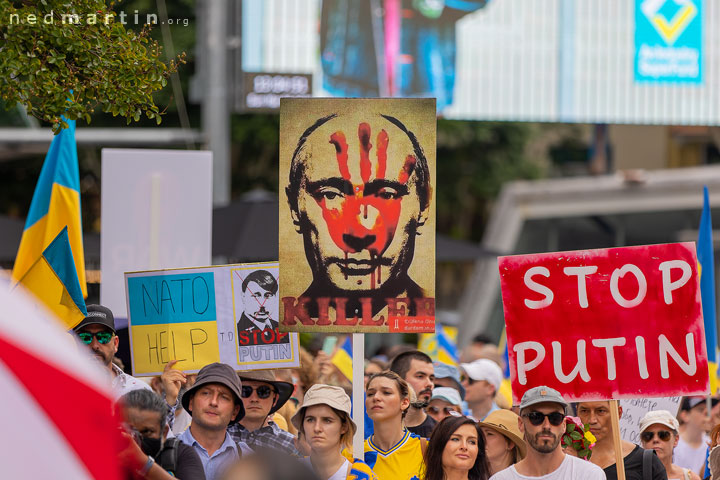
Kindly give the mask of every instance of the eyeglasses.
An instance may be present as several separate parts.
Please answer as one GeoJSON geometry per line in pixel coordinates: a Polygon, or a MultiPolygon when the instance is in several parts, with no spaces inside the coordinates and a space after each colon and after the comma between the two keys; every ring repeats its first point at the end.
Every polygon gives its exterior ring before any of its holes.
{"type": "Polygon", "coordinates": [[[558,426],[564,421],[565,417],[564,413],[558,412],[553,412],[546,414],[537,411],[533,411],[522,415],[527,418],[533,426],[538,426],[543,424],[546,416],[552,426],[558,426]]]}
{"type": "Polygon", "coordinates": [[[100,331],[102,332],[89,333],[91,332],[84,332],[78,333],[78,336],[83,343],[87,345],[91,344],[94,336],[97,339],[98,343],[104,345],[110,342],[114,334],[110,332],[100,331]]]}
{"type": "Polygon", "coordinates": [[[472,385],[477,381],[466,375],[463,375],[460,377],[461,381],[462,382],[467,381],[469,385],[472,385]]]}
{"type": "Polygon", "coordinates": [[[241,386],[241,392],[242,398],[248,398],[252,396],[253,391],[255,391],[260,399],[265,399],[269,397],[274,393],[275,393],[274,389],[266,385],[262,385],[257,387],[247,386],[241,386]]]}
{"type": "Polygon", "coordinates": [[[434,414],[438,414],[442,411],[443,412],[447,415],[453,415],[453,413],[457,413],[458,412],[454,409],[450,407],[443,407],[442,409],[435,406],[431,406],[427,409],[434,414]]]}
{"type": "Polygon", "coordinates": [[[669,441],[672,433],[666,430],[662,430],[655,432],[648,431],[642,432],[640,436],[642,441],[646,443],[651,442],[656,434],[661,441],[665,442],[669,441]]]}

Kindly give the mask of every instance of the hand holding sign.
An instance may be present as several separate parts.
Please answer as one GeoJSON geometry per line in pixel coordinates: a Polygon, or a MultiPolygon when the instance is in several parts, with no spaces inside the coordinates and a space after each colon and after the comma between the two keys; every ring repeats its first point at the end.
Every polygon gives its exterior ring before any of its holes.
{"type": "Polygon", "coordinates": [[[179,370],[173,368],[174,365],[180,361],[178,360],[172,360],[165,366],[161,376],[161,380],[165,394],[166,402],[170,405],[174,405],[176,402],[181,388],[186,384],[187,380],[186,374],[179,370]]]}

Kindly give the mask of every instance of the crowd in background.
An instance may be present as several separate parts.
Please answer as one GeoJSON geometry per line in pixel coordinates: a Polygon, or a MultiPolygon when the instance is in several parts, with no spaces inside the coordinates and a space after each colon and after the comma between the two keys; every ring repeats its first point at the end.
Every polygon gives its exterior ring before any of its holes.
{"type": "MultiPolygon", "coordinates": [[[[217,363],[207,365],[197,374],[187,374],[175,368],[176,361],[169,362],[161,376],[139,379],[125,373],[115,358],[118,342],[111,310],[90,304],[87,317],[74,329],[80,342],[86,344],[107,369],[127,436],[133,439],[121,455],[130,478],[164,479],[171,478],[220,480],[349,479],[391,480],[512,479],[618,478],[609,401],[568,403],[556,390],[540,385],[525,392],[519,405],[513,405],[509,381],[503,374],[503,358],[497,346],[480,334],[461,352],[458,366],[435,361],[411,344],[382,348],[365,361],[365,452],[352,452],[352,440],[357,428],[352,418],[352,385],[319,344],[300,351],[300,368],[236,372],[228,365],[217,363]]],[[[717,398],[685,397],[677,414],[662,410],[648,412],[639,423],[640,446],[624,440],[621,444],[626,479],[671,479],[698,480],[720,471],[720,404],[717,398]]]]}

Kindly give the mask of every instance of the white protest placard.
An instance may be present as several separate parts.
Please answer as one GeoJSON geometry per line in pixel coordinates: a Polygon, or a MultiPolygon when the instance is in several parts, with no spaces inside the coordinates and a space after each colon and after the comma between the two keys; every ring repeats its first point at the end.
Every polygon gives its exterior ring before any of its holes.
{"type": "Polygon", "coordinates": [[[647,412],[658,410],[666,410],[675,416],[678,412],[683,396],[674,396],[672,397],[642,398],[628,399],[620,400],[620,406],[622,409],[622,415],[619,421],[621,439],[640,445],[640,421],[647,412]]]}
{"type": "Polygon", "coordinates": [[[101,276],[100,302],[113,311],[118,329],[125,326],[127,316],[123,272],[152,269],[184,267],[190,265],[207,265],[211,264],[212,212],[212,153],[207,151],[152,150],[146,149],[102,149],[101,232],[101,276]]]}
{"type": "Polygon", "coordinates": [[[170,360],[180,360],[176,367],[186,372],[196,372],[209,363],[222,362],[232,366],[237,370],[246,370],[299,367],[299,345],[297,333],[281,333],[278,329],[278,262],[271,262],[133,272],[125,274],[133,375],[159,375],[170,360]]]}

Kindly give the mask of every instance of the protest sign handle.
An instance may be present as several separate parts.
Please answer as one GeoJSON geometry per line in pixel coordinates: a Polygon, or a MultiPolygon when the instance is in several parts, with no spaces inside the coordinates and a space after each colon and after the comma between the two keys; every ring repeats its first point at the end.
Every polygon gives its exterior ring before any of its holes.
{"type": "Polygon", "coordinates": [[[619,413],[618,408],[619,402],[615,400],[612,400],[610,409],[612,426],[612,433],[615,453],[617,474],[618,480],[626,480],[625,474],[624,463],[622,452],[622,444],[620,435],[619,418],[619,413]]]}
{"type": "Polygon", "coordinates": [[[159,254],[159,241],[160,219],[160,188],[161,178],[160,174],[156,173],[151,176],[151,191],[150,214],[149,245],[149,269],[156,269],[160,267],[159,254]]]}
{"type": "Polygon", "coordinates": [[[364,333],[352,333],[352,368],[353,372],[352,383],[352,390],[353,420],[357,427],[356,433],[353,438],[353,456],[356,458],[363,458],[364,444],[364,414],[365,410],[364,387],[364,357],[365,359],[364,337],[364,333]]]}

